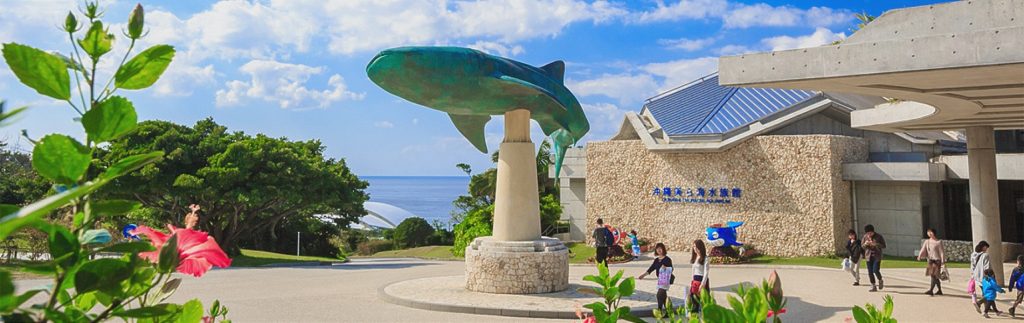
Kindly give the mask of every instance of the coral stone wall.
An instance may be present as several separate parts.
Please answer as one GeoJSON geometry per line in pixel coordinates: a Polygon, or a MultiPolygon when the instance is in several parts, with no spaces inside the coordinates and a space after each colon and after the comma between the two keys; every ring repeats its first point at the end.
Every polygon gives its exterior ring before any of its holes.
{"type": "Polygon", "coordinates": [[[599,217],[614,226],[625,230],[636,229],[643,240],[666,243],[670,250],[688,250],[693,240],[705,238],[705,229],[709,224],[730,221],[745,221],[745,225],[739,228],[740,241],[750,244],[765,254],[781,256],[809,256],[834,254],[844,247],[845,233],[851,226],[850,185],[841,179],[841,163],[867,160],[867,143],[861,138],[826,135],[802,135],[798,136],[761,136],[749,139],[725,151],[702,153],[671,153],[651,152],[638,140],[591,142],[587,145],[587,164],[588,174],[586,192],[588,222],[593,223],[599,217]],[[732,198],[731,204],[715,204],[664,202],[660,197],[651,195],[654,187],[737,187],[743,190],[741,198],[732,198]]]}

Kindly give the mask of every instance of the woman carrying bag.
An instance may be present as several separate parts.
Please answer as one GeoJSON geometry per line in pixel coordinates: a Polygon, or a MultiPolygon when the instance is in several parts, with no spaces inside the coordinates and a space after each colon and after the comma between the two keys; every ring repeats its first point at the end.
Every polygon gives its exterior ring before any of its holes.
{"type": "Polygon", "coordinates": [[[944,250],[941,241],[937,239],[934,229],[929,228],[927,231],[928,238],[923,243],[917,260],[926,260],[928,263],[925,274],[930,277],[931,281],[930,289],[924,293],[931,296],[938,295],[943,295],[941,286],[942,274],[945,269],[945,262],[946,260],[944,250]]]}

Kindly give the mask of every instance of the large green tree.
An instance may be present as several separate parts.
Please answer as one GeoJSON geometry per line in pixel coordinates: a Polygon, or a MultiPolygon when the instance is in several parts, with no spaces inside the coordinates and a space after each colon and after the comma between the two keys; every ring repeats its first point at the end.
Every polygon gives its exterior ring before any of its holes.
{"type": "Polygon", "coordinates": [[[236,252],[243,242],[265,246],[277,240],[280,226],[290,222],[296,225],[317,214],[330,214],[320,219],[331,222],[339,228],[346,226],[366,213],[362,205],[368,197],[364,190],[368,185],[350,171],[343,161],[324,157],[324,147],[318,140],[296,141],[259,135],[252,136],[239,132],[231,132],[207,118],[191,128],[163,121],[149,121],[141,123],[136,131],[111,143],[102,160],[111,161],[136,152],[156,150],[166,152],[164,160],[147,166],[135,174],[120,178],[107,193],[118,197],[136,199],[149,209],[152,220],[179,223],[187,205],[194,203],[204,206],[199,227],[210,232],[228,252],[236,252]]]}
{"type": "Polygon", "coordinates": [[[0,204],[19,205],[24,205],[40,199],[46,194],[51,186],[48,181],[39,176],[32,168],[30,155],[26,153],[9,149],[6,142],[0,142],[0,204]]]}

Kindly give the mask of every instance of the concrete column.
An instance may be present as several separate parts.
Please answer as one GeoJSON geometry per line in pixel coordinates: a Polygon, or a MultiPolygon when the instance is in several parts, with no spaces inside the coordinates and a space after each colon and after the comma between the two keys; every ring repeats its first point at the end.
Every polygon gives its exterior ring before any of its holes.
{"type": "Polygon", "coordinates": [[[539,199],[535,148],[530,138],[530,110],[519,109],[505,113],[505,137],[499,148],[493,230],[493,237],[500,241],[530,241],[540,239],[541,235],[539,207],[539,199]]]}
{"type": "Polygon", "coordinates": [[[966,128],[971,208],[972,237],[975,244],[983,240],[987,241],[991,247],[988,251],[997,280],[1002,284],[1004,279],[1003,272],[1003,256],[998,196],[994,132],[992,127],[988,126],[966,128]]]}

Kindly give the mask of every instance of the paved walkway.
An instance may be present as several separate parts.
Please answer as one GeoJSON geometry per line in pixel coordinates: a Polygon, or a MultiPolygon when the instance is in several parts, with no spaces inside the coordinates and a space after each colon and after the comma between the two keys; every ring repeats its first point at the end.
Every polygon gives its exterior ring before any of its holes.
{"type": "MultiPolygon", "coordinates": [[[[179,291],[172,297],[172,301],[183,302],[192,298],[199,298],[206,304],[217,298],[231,309],[231,318],[237,322],[564,322],[568,320],[547,320],[441,312],[416,309],[383,302],[377,292],[380,288],[397,282],[420,278],[461,275],[464,263],[407,259],[356,259],[349,263],[332,266],[278,268],[256,268],[215,270],[200,279],[186,277],[179,291]]],[[[880,305],[883,294],[893,295],[896,304],[895,315],[902,322],[979,322],[984,320],[977,314],[963,291],[966,269],[951,269],[954,283],[946,289],[947,296],[931,297],[921,294],[927,287],[921,269],[883,269],[888,283],[883,293],[869,293],[866,286],[852,287],[848,273],[836,269],[778,268],[789,305],[789,311],[785,316],[787,322],[809,322],[818,321],[841,322],[852,316],[850,307],[870,301],[880,305]]],[[[737,285],[746,282],[759,282],[771,272],[770,268],[749,266],[715,266],[711,274],[711,283],[720,298],[737,285]]],[[[627,275],[638,275],[646,268],[647,262],[611,266],[613,270],[623,269],[627,275]]],[[[574,277],[597,272],[593,267],[573,265],[569,274],[574,277]]],[[[37,286],[42,281],[17,281],[18,288],[37,286]]],[[[669,291],[672,297],[682,297],[681,283],[669,291]]],[[[1011,296],[1001,295],[1000,308],[1005,311],[1011,296]]],[[[653,280],[649,278],[639,286],[653,285],[653,280]]],[[[681,266],[676,272],[685,273],[690,269],[681,266]]],[[[1008,316],[992,320],[1011,320],[1008,316]]]]}

